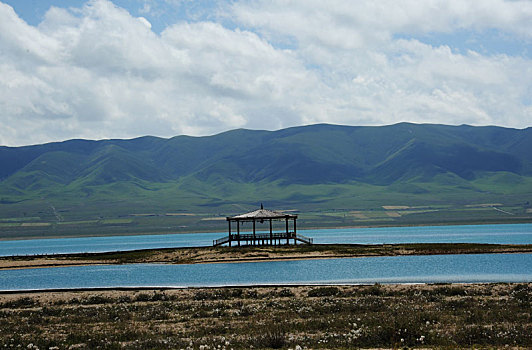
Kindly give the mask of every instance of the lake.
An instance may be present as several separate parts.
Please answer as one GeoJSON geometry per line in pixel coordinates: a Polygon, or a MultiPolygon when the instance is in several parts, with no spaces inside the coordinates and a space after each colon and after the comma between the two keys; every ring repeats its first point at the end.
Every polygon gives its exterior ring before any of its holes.
{"type": "Polygon", "coordinates": [[[434,283],[511,282],[532,282],[532,254],[470,254],[461,255],[406,256],[328,259],[242,263],[199,264],[191,265],[139,264],[44,268],[0,271],[0,290],[19,290],[71,288],[122,287],[183,287],[297,284],[406,283],[434,283]]]}
{"type": "MultiPolygon", "coordinates": [[[[352,228],[301,230],[300,233],[313,238],[315,244],[369,244],[420,243],[480,243],[503,244],[532,244],[532,224],[501,224],[499,225],[463,225],[441,226],[401,227],[371,228],[352,228]]],[[[141,249],[204,246],[211,246],[213,240],[225,236],[227,232],[211,233],[147,235],[70,238],[23,240],[0,241],[0,256],[96,252],[123,251],[141,249]]]]}

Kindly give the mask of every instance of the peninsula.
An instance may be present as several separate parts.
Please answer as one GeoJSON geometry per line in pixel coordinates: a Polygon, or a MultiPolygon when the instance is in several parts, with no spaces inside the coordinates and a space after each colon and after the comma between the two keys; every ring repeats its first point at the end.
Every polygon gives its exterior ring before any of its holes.
{"type": "Polygon", "coordinates": [[[5,257],[0,257],[0,269],[71,266],[105,264],[156,263],[179,264],[253,262],[261,261],[303,259],[344,258],[379,256],[456,254],[513,253],[532,253],[532,244],[519,245],[497,244],[443,243],[410,243],[403,244],[361,245],[354,244],[308,245],[258,246],[224,247],[203,247],[181,248],[149,249],[119,252],[64,254],[5,257]]]}

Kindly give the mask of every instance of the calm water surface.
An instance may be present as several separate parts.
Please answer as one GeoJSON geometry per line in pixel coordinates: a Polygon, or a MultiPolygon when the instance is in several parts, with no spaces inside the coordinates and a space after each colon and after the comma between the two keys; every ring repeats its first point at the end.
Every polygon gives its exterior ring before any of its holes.
{"type": "MultiPolygon", "coordinates": [[[[532,224],[505,224],[501,225],[471,225],[449,226],[400,227],[378,228],[354,228],[305,230],[299,231],[304,235],[314,238],[314,242],[318,244],[362,244],[425,243],[482,243],[505,244],[532,244],[532,224]]],[[[227,232],[211,233],[122,236],[52,239],[0,241],[0,256],[71,253],[121,251],[140,249],[203,246],[212,245],[212,240],[225,236],[227,232]]]]}
{"type": "Polygon", "coordinates": [[[480,254],[478,255],[449,255],[382,257],[285,261],[246,263],[232,263],[183,265],[139,264],[49,268],[0,271],[0,290],[17,290],[67,288],[111,287],[155,287],[225,286],[230,285],[282,284],[369,283],[422,283],[445,282],[532,282],[532,254],[480,254]]]}

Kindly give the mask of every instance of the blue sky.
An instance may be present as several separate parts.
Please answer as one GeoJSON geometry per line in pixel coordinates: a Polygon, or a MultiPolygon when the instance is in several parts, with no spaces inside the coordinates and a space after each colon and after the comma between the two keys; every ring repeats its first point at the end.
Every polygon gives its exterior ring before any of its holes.
{"type": "MultiPolygon", "coordinates": [[[[192,1],[188,0],[160,1],[132,0],[114,0],[114,4],[129,11],[134,17],[142,16],[149,20],[152,25],[152,30],[158,34],[167,27],[179,21],[190,21],[207,20],[215,15],[217,8],[224,5],[224,3],[212,0],[208,1],[204,0],[198,0],[192,1]]],[[[81,8],[88,0],[5,0],[3,2],[12,6],[20,17],[33,26],[37,26],[44,18],[45,14],[51,6],[63,8],[81,8]]]]}
{"type": "Polygon", "coordinates": [[[523,128],[532,126],[532,1],[394,0],[369,1],[267,0],[242,1],[142,0],[0,0],[0,145],[20,145],[76,138],[127,138],[148,135],[168,137],[180,134],[208,135],[236,128],[273,129],[316,123],[331,123],[353,125],[382,125],[400,122],[489,125],[523,128]]]}

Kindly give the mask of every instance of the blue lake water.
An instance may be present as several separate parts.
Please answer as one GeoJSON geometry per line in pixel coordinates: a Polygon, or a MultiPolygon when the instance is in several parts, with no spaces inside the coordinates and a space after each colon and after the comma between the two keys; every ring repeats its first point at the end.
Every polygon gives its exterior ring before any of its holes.
{"type": "Polygon", "coordinates": [[[249,263],[231,263],[184,265],[141,264],[46,268],[0,271],[0,290],[20,290],[66,288],[123,287],[173,287],[282,284],[315,284],[382,283],[491,282],[532,282],[532,254],[473,254],[471,255],[449,255],[380,257],[261,262],[249,263]]]}
{"type": "MultiPolygon", "coordinates": [[[[315,244],[362,244],[425,243],[481,243],[504,244],[532,244],[532,224],[502,224],[500,225],[465,225],[443,226],[401,227],[373,228],[352,228],[303,230],[299,233],[313,238],[315,244]]],[[[225,236],[227,232],[211,233],[146,235],[99,237],[0,241],[0,256],[73,253],[92,252],[121,251],[140,249],[203,246],[212,245],[212,240],[225,236]]]]}

